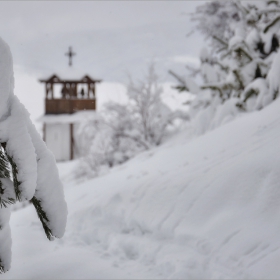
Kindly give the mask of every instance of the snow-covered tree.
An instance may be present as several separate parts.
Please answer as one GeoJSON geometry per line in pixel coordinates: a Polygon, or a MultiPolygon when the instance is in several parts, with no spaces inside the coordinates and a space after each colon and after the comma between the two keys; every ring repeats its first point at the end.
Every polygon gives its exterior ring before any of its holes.
{"type": "Polygon", "coordinates": [[[130,78],[129,82],[127,86],[128,103],[123,105],[113,102],[106,104],[104,110],[101,115],[96,115],[93,119],[86,122],[81,125],[78,132],[79,137],[82,141],[82,146],[91,148],[84,150],[84,156],[81,161],[81,167],[78,172],[79,175],[90,174],[94,176],[98,174],[102,166],[106,166],[110,167],[124,162],[141,151],[146,150],[154,146],[161,144],[168,131],[168,127],[172,125],[173,121],[177,118],[181,116],[179,112],[172,112],[162,101],[161,97],[163,90],[159,83],[159,79],[156,74],[154,65],[150,64],[147,75],[144,79],[137,82],[130,78]]]}
{"type": "Polygon", "coordinates": [[[197,96],[190,105],[190,116],[200,133],[217,126],[233,118],[241,112],[257,110],[261,109],[278,97],[279,81],[280,70],[278,64],[280,54],[278,50],[279,46],[280,26],[280,6],[278,1],[248,2],[235,1],[213,1],[204,3],[198,7],[192,18],[197,24],[197,28],[205,37],[208,42],[208,50],[204,47],[201,51],[200,59],[201,63],[199,69],[191,69],[194,74],[199,73],[203,84],[199,85],[189,77],[185,78],[171,71],[172,75],[179,81],[178,90],[191,92],[197,96]]]}
{"type": "Polygon", "coordinates": [[[9,223],[10,213],[10,204],[20,201],[30,200],[34,206],[41,222],[46,235],[49,240],[62,237],[64,233],[66,224],[67,208],[64,198],[63,189],[53,155],[48,149],[33,125],[30,120],[28,112],[13,93],[14,85],[12,56],[8,46],[0,37],[0,94],[1,98],[0,109],[0,141],[1,145],[0,150],[0,271],[5,272],[10,269],[11,257],[11,236],[9,223]]]}
{"type": "Polygon", "coordinates": [[[159,83],[159,79],[156,73],[154,64],[151,64],[148,69],[148,73],[145,79],[137,83],[131,79],[127,88],[127,92],[130,102],[127,109],[130,110],[134,117],[133,124],[133,130],[129,133],[125,134],[132,135],[141,141],[147,149],[150,145],[159,145],[162,141],[166,133],[167,126],[172,123],[176,114],[172,113],[170,109],[162,102],[161,97],[163,89],[159,83]],[[136,136],[136,131],[138,132],[136,136]]]}

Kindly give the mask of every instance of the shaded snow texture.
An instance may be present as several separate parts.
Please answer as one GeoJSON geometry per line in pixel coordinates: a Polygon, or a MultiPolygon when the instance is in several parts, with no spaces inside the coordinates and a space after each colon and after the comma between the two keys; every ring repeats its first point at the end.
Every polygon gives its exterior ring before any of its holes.
{"type": "MultiPolygon", "coordinates": [[[[14,85],[12,55],[8,46],[0,37],[0,94],[1,98],[0,109],[0,128],[1,160],[6,163],[6,173],[1,175],[1,201],[9,200],[9,204],[18,201],[22,201],[31,200],[43,225],[46,234],[49,239],[56,237],[62,237],[65,229],[66,223],[67,208],[63,192],[62,184],[59,177],[54,157],[48,149],[33,125],[29,119],[29,115],[25,108],[13,93],[14,85]]],[[[11,236],[9,224],[10,212],[10,206],[6,204],[1,203],[0,214],[0,269],[3,273],[10,268],[11,256],[11,236]]]]}
{"type": "Polygon", "coordinates": [[[279,227],[280,199],[279,176],[280,156],[279,146],[280,136],[280,100],[278,99],[261,111],[249,113],[206,134],[190,140],[187,132],[182,132],[162,145],[140,154],[122,165],[115,167],[106,175],[78,184],[72,178],[77,162],[59,163],[60,175],[65,185],[65,194],[69,209],[69,214],[65,238],[49,244],[42,240],[43,231],[37,221],[32,207],[27,207],[19,211],[13,212],[11,223],[14,243],[13,269],[1,277],[6,278],[53,278],[144,279],[181,279],[224,278],[237,279],[271,279],[280,277],[279,259],[280,255],[279,227]]]}

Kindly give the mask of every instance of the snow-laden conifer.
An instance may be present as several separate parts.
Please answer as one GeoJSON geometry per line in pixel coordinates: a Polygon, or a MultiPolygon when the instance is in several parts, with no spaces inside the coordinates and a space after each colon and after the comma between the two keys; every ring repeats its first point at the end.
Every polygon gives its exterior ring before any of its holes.
{"type": "Polygon", "coordinates": [[[172,75],[176,77],[179,83],[177,87],[179,91],[189,91],[197,96],[190,105],[190,116],[197,132],[202,133],[232,119],[240,113],[262,109],[278,97],[280,68],[278,63],[279,59],[280,15],[280,5],[278,1],[248,2],[234,1],[213,1],[204,3],[198,7],[192,18],[197,24],[197,29],[207,38],[209,51],[204,47],[200,55],[200,69],[191,69],[194,74],[200,73],[202,82],[199,86],[190,77],[186,78],[179,74],[170,71],[172,75]]]}
{"type": "Polygon", "coordinates": [[[10,213],[10,209],[9,204],[19,201],[31,200],[36,210],[45,232],[48,239],[52,240],[55,237],[62,237],[65,229],[66,223],[67,209],[64,197],[62,184],[59,177],[54,157],[48,149],[33,125],[30,120],[28,112],[13,93],[14,83],[12,57],[10,50],[7,44],[0,37],[0,94],[1,98],[0,109],[0,141],[1,145],[0,152],[0,252],[0,271],[5,272],[10,268],[11,256],[11,239],[9,223],[10,213]]]}

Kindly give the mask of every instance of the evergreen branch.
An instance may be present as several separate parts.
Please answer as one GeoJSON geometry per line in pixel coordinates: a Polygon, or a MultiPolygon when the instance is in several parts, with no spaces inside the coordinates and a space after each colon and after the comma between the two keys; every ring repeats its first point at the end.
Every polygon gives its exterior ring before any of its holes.
{"type": "Polygon", "coordinates": [[[231,54],[231,51],[227,51],[227,52],[221,55],[221,60],[222,60],[231,54]]]}
{"type": "Polygon", "coordinates": [[[17,201],[13,198],[2,198],[2,195],[4,195],[5,191],[2,187],[2,183],[0,179],[0,205],[1,209],[2,207],[6,208],[9,206],[7,205],[13,204],[17,201]]]}
{"type": "Polygon", "coordinates": [[[228,47],[228,43],[223,40],[215,35],[213,35],[212,38],[216,40],[226,47],[227,49],[228,47]]]}
{"type": "Polygon", "coordinates": [[[170,87],[173,88],[177,90],[178,90],[179,94],[180,93],[184,91],[188,91],[186,87],[184,86],[174,86],[170,87]]]}
{"type": "Polygon", "coordinates": [[[266,26],[263,32],[266,33],[267,33],[268,30],[273,26],[280,20],[280,16],[278,16],[273,20],[272,21],[272,22],[266,26]]]}
{"type": "MultiPolygon", "coordinates": [[[[7,205],[15,204],[16,202],[16,200],[14,198],[10,197],[9,197],[6,199],[5,199],[0,196],[0,205],[1,209],[2,207],[6,208],[9,206],[7,205]]],[[[1,188],[3,187],[0,187],[0,191],[2,195],[4,192],[5,191],[1,188]]]]}
{"type": "Polygon", "coordinates": [[[229,67],[222,64],[221,62],[217,61],[215,64],[219,66],[221,69],[222,70],[227,73],[228,73],[229,69],[229,67]]]}
{"type": "Polygon", "coordinates": [[[13,180],[14,186],[16,197],[17,200],[20,201],[21,201],[21,191],[20,191],[19,187],[21,183],[22,182],[19,182],[17,178],[18,170],[17,166],[12,157],[7,154],[7,157],[11,165],[12,169],[13,180]]]}
{"type": "Polygon", "coordinates": [[[197,69],[189,65],[184,66],[187,67],[185,68],[191,72],[190,76],[193,77],[197,77],[195,76],[201,72],[201,70],[199,69],[197,69]]]}
{"type": "Polygon", "coordinates": [[[243,102],[245,103],[250,97],[254,95],[258,95],[259,93],[259,91],[255,89],[251,88],[253,89],[250,89],[250,90],[246,92],[246,95],[243,102]]]}
{"type": "Polygon", "coordinates": [[[216,51],[218,52],[216,53],[219,53],[225,50],[227,50],[227,47],[224,46],[222,47],[216,51]]]}
{"type": "Polygon", "coordinates": [[[0,274],[6,273],[5,272],[5,270],[3,264],[2,266],[2,261],[0,258],[0,274]]]}
{"type": "Polygon", "coordinates": [[[251,55],[246,51],[242,48],[240,48],[240,49],[250,61],[250,63],[253,59],[251,55]]]}
{"type": "MultiPolygon", "coordinates": [[[[1,146],[3,146],[3,143],[0,147],[0,179],[5,178],[10,179],[9,164],[7,157],[3,151],[1,146]]],[[[0,180],[0,206],[1,208],[3,207],[7,208],[9,204],[13,204],[17,201],[13,198],[8,197],[5,197],[5,189],[2,187],[3,185],[2,181],[0,180]]]]}
{"type": "Polygon", "coordinates": [[[221,98],[223,97],[222,91],[221,88],[220,88],[216,85],[205,85],[200,88],[205,89],[217,90],[218,91],[221,98]]]}
{"type": "Polygon", "coordinates": [[[3,208],[1,207],[7,208],[8,206],[9,205],[14,204],[16,202],[15,199],[11,198],[9,198],[6,200],[5,200],[1,198],[0,199],[0,207],[3,208]]]}
{"type": "Polygon", "coordinates": [[[274,100],[278,97],[279,93],[279,90],[274,90],[273,99],[274,100]]]}
{"type": "Polygon", "coordinates": [[[244,89],[244,85],[242,80],[237,70],[233,70],[233,74],[234,74],[240,86],[239,89],[243,90],[244,89]]]}
{"type": "Polygon", "coordinates": [[[202,86],[201,85],[201,89],[209,89],[218,91],[219,93],[220,98],[224,101],[226,99],[224,95],[223,90],[230,90],[234,89],[234,86],[230,83],[226,83],[226,82],[224,83],[208,84],[206,84],[202,86]]]}
{"type": "Polygon", "coordinates": [[[245,112],[246,111],[245,107],[243,103],[239,102],[238,104],[237,102],[235,106],[241,111],[245,112]]]}
{"type": "MultiPolygon", "coordinates": [[[[3,147],[5,154],[5,155],[9,162],[12,170],[13,181],[16,197],[17,200],[20,201],[21,201],[21,192],[19,188],[19,187],[21,183],[17,178],[18,170],[17,166],[12,157],[8,155],[6,148],[6,143],[1,143],[2,148],[3,147]]],[[[10,174],[9,173],[7,177],[4,178],[10,178],[10,174]]]]}
{"type": "Polygon", "coordinates": [[[253,57],[242,47],[240,46],[237,48],[233,50],[237,53],[235,54],[242,56],[242,52],[250,61],[250,63],[253,59],[253,57]]]}
{"type": "Polygon", "coordinates": [[[275,4],[278,5],[279,4],[277,0],[269,0],[268,2],[267,0],[267,5],[275,4]]]}
{"type": "Polygon", "coordinates": [[[1,148],[0,149],[0,178],[10,178],[9,165],[7,158],[5,154],[1,148]]]}
{"type": "MultiPolygon", "coordinates": [[[[190,91],[187,86],[184,80],[179,76],[171,70],[169,70],[168,73],[170,74],[178,80],[182,85],[183,86],[178,86],[182,88],[184,87],[186,90],[186,91],[190,91]]],[[[180,90],[183,91],[185,90],[180,90]]]]}
{"type": "MultiPolygon", "coordinates": [[[[253,56],[247,52],[244,48],[241,48],[241,49],[246,56],[252,61],[254,58],[257,59],[258,59],[258,57],[253,55],[253,56]]],[[[247,50],[251,50],[250,49],[247,43],[245,42],[247,41],[243,41],[244,45],[246,46],[247,50]]]]}
{"type": "Polygon", "coordinates": [[[180,91],[178,92],[187,91],[191,93],[195,94],[199,92],[200,88],[196,83],[187,77],[185,81],[182,77],[181,77],[172,71],[171,70],[167,71],[178,80],[181,84],[177,86],[177,89],[180,91]]]}
{"type": "Polygon", "coordinates": [[[249,13],[249,10],[245,7],[242,5],[240,1],[235,1],[234,4],[236,7],[237,8],[244,14],[242,15],[245,15],[249,13]]]}
{"type": "Polygon", "coordinates": [[[46,235],[49,240],[51,241],[55,238],[54,237],[50,228],[49,229],[47,222],[48,224],[49,220],[46,213],[43,209],[41,203],[41,201],[34,196],[31,200],[36,210],[38,216],[41,222],[46,235]]]}

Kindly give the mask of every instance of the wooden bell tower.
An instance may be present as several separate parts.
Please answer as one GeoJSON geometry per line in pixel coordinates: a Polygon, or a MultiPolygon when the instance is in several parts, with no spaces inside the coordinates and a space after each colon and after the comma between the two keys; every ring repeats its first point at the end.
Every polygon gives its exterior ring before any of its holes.
{"type": "Polygon", "coordinates": [[[71,72],[72,64],[72,57],[76,54],[72,52],[72,48],[69,46],[69,52],[65,54],[69,57],[68,71],[59,75],[54,73],[47,79],[40,79],[39,81],[45,84],[45,115],[43,119],[43,138],[49,148],[53,153],[57,161],[62,161],[74,159],[75,153],[74,124],[68,116],[78,113],[79,111],[92,110],[96,110],[96,83],[102,82],[100,80],[96,80],[85,74],[79,77],[73,77],[73,73],[71,72]],[[67,73],[71,73],[72,78],[67,77],[67,73]]]}

